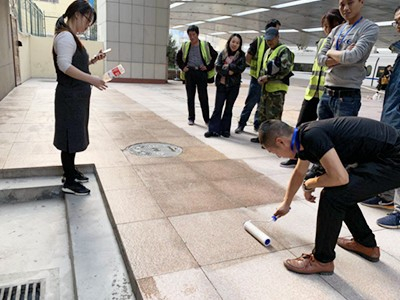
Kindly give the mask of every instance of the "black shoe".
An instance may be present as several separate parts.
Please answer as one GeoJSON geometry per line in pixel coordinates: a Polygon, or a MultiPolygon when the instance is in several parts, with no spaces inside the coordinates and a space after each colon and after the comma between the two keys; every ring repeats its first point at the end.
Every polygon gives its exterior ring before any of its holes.
{"type": "Polygon", "coordinates": [[[229,138],[230,136],[230,132],[223,132],[221,135],[226,138],[229,138]]]}
{"type": "Polygon", "coordinates": [[[304,180],[306,180],[310,178],[314,178],[322,175],[326,173],[324,168],[320,165],[316,164],[312,164],[314,165],[309,169],[304,178],[304,180]]]}
{"type": "MultiPolygon", "coordinates": [[[[75,181],[76,182],[83,183],[87,183],[89,180],[90,179],[83,174],[83,173],[76,169],[75,170],[75,175],[74,173],[75,181]]],[[[66,179],[65,175],[64,173],[61,181],[63,182],[61,183],[65,183],[66,179]]]]}
{"type": "Polygon", "coordinates": [[[212,132],[208,131],[207,132],[206,131],[204,135],[206,138],[213,137],[219,137],[219,134],[215,132],[212,132]]]}
{"type": "Polygon", "coordinates": [[[81,196],[90,194],[90,190],[78,182],[69,183],[65,182],[62,188],[62,191],[65,193],[77,195],[81,196]]]}
{"type": "Polygon", "coordinates": [[[188,125],[193,126],[194,124],[194,120],[188,120],[188,125]]]}
{"type": "Polygon", "coordinates": [[[297,163],[297,159],[290,159],[286,161],[280,163],[280,166],[286,168],[293,168],[295,167],[297,163]]]}
{"type": "Polygon", "coordinates": [[[256,138],[251,138],[250,141],[254,143],[259,143],[259,138],[258,137],[256,138]]]}
{"type": "Polygon", "coordinates": [[[244,130],[244,126],[239,125],[235,130],[235,133],[238,134],[242,133],[244,130]]]}

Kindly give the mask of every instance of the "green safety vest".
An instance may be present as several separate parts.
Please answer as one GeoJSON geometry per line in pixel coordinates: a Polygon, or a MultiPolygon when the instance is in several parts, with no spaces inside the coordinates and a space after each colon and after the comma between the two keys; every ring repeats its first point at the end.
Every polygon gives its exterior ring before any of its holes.
{"type": "MultiPolygon", "coordinates": [[[[209,65],[211,61],[211,57],[209,45],[208,43],[203,41],[199,40],[201,55],[204,60],[206,65],[209,65]]],[[[190,41],[189,41],[182,44],[183,61],[186,63],[187,58],[189,53],[190,45],[190,41]]],[[[209,79],[213,77],[216,73],[214,67],[213,69],[207,72],[208,78],[209,79]]],[[[180,78],[181,80],[185,80],[185,72],[181,71],[180,74],[180,78]]]]}
{"type": "MultiPolygon", "coordinates": [[[[265,91],[270,92],[283,91],[287,92],[288,90],[288,85],[284,83],[280,80],[271,78],[268,81],[264,86],[265,91]]],[[[280,56],[282,50],[287,49],[286,45],[281,45],[273,49],[269,48],[264,56],[263,69],[267,69],[267,63],[275,59],[275,57],[280,56]]],[[[292,64],[291,71],[293,70],[293,66],[292,64]]]]}
{"type": "Polygon", "coordinates": [[[309,100],[317,96],[318,94],[318,99],[322,98],[323,93],[323,89],[319,88],[324,86],[325,82],[325,73],[327,69],[326,65],[322,67],[318,65],[318,55],[321,50],[326,42],[326,38],[322,38],[318,43],[317,50],[317,54],[314,60],[313,66],[312,69],[312,73],[308,86],[307,86],[304,98],[305,100],[309,100]]]}
{"type": "Polygon", "coordinates": [[[266,44],[264,39],[262,36],[258,37],[257,38],[257,53],[252,58],[250,64],[250,70],[249,74],[256,79],[258,79],[260,72],[262,64],[262,62],[266,44]]]}

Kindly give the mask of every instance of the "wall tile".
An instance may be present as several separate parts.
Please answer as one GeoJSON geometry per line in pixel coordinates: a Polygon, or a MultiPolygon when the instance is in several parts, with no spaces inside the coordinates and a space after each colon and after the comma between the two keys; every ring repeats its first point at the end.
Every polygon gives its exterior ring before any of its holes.
{"type": "Polygon", "coordinates": [[[143,61],[144,45],[142,44],[131,44],[131,49],[132,57],[131,55],[132,61],[133,62],[138,62],[142,63],[143,61]]]}
{"type": "Polygon", "coordinates": [[[169,26],[169,19],[170,15],[169,13],[169,9],[157,8],[156,9],[156,25],[159,26],[169,26]]]}
{"type": "Polygon", "coordinates": [[[156,27],[155,42],[156,45],[161,45],[166,46],[168,43],[169,34],[168,27],[156,27]]]}
{"type": "Polygon", "coordinates": [[[128,4],[120,4],[119,8],[120,20],[118,21],[125,23],[131,23],[132,17],[131,13],[132,11],[132,5],[128,4]]]}
{"type": "Polygon", "coordinates": [[[132,24],[131,26],[132,38],[132,42],[137,43],[144,43],[144,26],[141,24],[132,24]]]}
{"type": "Polygon", "coordinates": [[[156,23],[156,9],[153,7],[147,7],[147,5],[144,9],[144,23],[147,25],[155,25],[156,23]]]}
{"type": "Polygon", "coordinates": [[[152,45],[144,45],[144,57],[143,62],[146,63],[154,63],[155,61],[155,47],[152,45]]]}
{"type": "Polygon", "coordinates": [[[118,3],[110,2],[107,1],[107,5],[106,18],[107,21],[119,22],[119,5],[118,3]]]}
{"type": "Polygon", "coordinates": [[[107,40],[109,41],[118,42],[119,40],[119,23],[113,22],[108,22],[107,25],[107,40]]]}
{"type": "Polygon", "coordinates": [[[154,78],[154,64],[145,64],[147,63],[143,64],[143,78],[147,78],[152,79],[154,78]]]}
{"type": "Polygon", "coordinates": [[[166,79],[166,64],[157,64],[154,66],[155,74],[154,72],[155,79],[166,79]]]}
{"type": "Polygon", "coordinates": [[[132,78],[139,78],[139,79],[143,78],[143,64],[141,63],[132,63],[131,66],[131,74],[132,78]]]}
{"type": "Polygon", "coordinates": [[[165,64],[167,60],[166,55],[167,50],[166,46],[155,46],[155,63],[160,64],[165,64]]]}
{"type": "Polygon", "coordinates": [[[132,31],[131,24],[124,23],[120,23],[119,40],[121,42],[129,42],[129,44],[132,40],[132,31]]]}
{"type": "Polygon", "coordinates": [[[121,62],[131,62],[132,57],[131,59],[132,50],[131,52],[132,44],[130,43],[120,43],[120,53],[119,51],[120,56],[120,58],[119,56],[121,62]]]}
{"type": "Polygon", "coordinates": [[[136,24],[144,24],[144,6],[132,5],[132,12],[131,19],[131,23],[136,24]]]}
{"type": "Polygon", "coordinates": [[[156,27],[154,26],[150,26],[148,25],[144,27],[144,44],[151,45],[155,45],[156,43],[156,27]]]}

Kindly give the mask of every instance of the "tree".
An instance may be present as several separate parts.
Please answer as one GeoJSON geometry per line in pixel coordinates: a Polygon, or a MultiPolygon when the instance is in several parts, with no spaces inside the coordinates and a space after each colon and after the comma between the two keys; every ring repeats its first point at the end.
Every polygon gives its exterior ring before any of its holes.
{"type": "Polygon", "coordinates": [[[169,35],[169,41],[167,47],[168,66],[170,68],[175,68],[175,63],[176,53],[178,49],[178,48],[175,41],[172,36],[173,35],[169,35]]]}

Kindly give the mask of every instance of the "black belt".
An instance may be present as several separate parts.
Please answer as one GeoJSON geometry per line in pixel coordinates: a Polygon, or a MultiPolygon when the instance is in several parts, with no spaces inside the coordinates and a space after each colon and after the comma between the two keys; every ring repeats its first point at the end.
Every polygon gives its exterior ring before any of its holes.
{"type": "Polygon", "coordinates": [[[325,93],[332,97],[338,97],[338,98],[342,97],[346,97],[359,96],[360,94],[360,90],[358,89],[337,89],[325,88],[325,93]]]}
{"type": "Polygon", "coordinates": [[[187,68],[190,70],[200,70],[200,68],[198,67],[193,67],[191,66],[187,68]]]}

